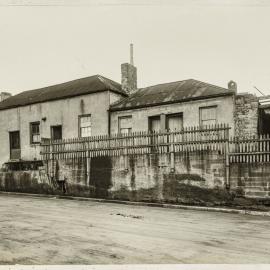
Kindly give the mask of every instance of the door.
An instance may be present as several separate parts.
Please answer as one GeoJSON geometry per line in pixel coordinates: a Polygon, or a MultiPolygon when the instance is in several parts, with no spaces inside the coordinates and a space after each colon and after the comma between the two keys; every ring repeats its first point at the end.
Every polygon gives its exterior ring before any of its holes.
{"type": "Polygon", "coordinates": [[[12,160],[16,159],[20,159],[21,157],[20,139],[20,131],[12,131],[14,132],[9,132],[10,146],[10,159],[12,160]]]}
{"type": "Polygon", "coordinates": [[[52,140],[61,140],[62,138],[62,126],[60,125],[56,125],[58,126],[51,126],[51,136],[52,140]]]}
{"type": "Polygon", "coordinates": [[[161,127],[160,122],[160,116],[152,116],[154,117],[149,117],[149,131],[154,132],[159,132],[161,127]]]}
{"type": "Polygon", "coordinates": [[[159,140],[159,136],[154,134],[159,132],[160,132],[161,127],[161,123],[160,116],[152,116],[154,117],[149,117],[149,130],[152,134],[153,133],[151,136],[151,151],[155,151],[157,150],[156,145],[158,144],[159,140]]]}

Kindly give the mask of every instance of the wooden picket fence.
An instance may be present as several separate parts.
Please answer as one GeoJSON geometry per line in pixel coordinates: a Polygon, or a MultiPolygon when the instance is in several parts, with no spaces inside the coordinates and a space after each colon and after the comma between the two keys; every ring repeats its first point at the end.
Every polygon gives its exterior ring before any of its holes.
{"type": "Polygon", "coordinates": [[[156,132],[134,132],[130,134],[121,134],[97,136],[93,136],[85,138],[77,138],[58,140],[42,139],[41,148],[41,155],[43,160],[62,159],[73,159],[89,157],[109,156],[132,155],[158,153],[183,152],[211,150],[224,153],[226,149],[226,143],[229,139],[229,132],[230,128],[228,124],[218,124],[216,125],[201,127],[188,127],[178,131],[156,132]]]}
{"type": "Polygon", "coordinates": [[[270,162],[270,138],[269,134],[265,135],[261,135],[247,138],[231,138],[229,141],[229,162],[232,163],[251,163],[270,162]]]}
{"type": "Polygon", "coordinates": [[[238,138],[236,137],[230,138],[229,133],[230,127],[226,124],[217,124],[219,125],[207,126],[203,128],[199,127],[188,127],[179,131],[169,132],[134,132],[130,134],[121,134],[94,136],[83,138],[75,138],[59,140],[42,139],[41,148],[41,154],[42,160],[76,159],[89,157],[131,155],[162,153],[185,153],[199,151],[218,151],[219,154],[223,154],[228,163],[245,163],[270,162],[270,135],[261,135],[256,137],[238,138]]]}

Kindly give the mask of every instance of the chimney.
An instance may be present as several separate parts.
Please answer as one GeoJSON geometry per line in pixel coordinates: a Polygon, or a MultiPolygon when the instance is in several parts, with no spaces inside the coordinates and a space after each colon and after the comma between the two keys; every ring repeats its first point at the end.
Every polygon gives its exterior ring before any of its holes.
{"type": "Polygon", "coordinates": [[[231,81],[228,82],[228,89],[235,92],[236,94],[237,92],[237,83],[231,80],[231,81]]]}
{"type": "Polygon", "coordinates": [[[0,95],[0,102],[12,96],[12,94],[7,92],[1,92],[0,95]]]}
{"type": "Polygon", "coordinates": [[[130,63],[125,63],[121,65],[121,74],[122,78],[121,79],[122,89],[128,93],[129,94],[136,90],[137,88],[137,69],[134,65],[133,54],[133,44],[130,44],[130,63]]]}

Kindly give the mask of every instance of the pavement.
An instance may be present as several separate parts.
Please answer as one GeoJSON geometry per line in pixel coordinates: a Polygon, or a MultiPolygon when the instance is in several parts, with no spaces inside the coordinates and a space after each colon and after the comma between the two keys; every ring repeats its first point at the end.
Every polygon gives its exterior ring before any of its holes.
{"type": "MultiPolygon", "coordinates": [[[[29,193],[22,193],[10,192],[0,191],[0,194],[24,196],[37,197],[55,198],[60,199],[87,201],[99,202],[108,203],[113,203],[131,205],[139,206],[160,207],[164,208],[179,209],[193,210],[204,211],[221,212],[226,213],[245,214],[259,216],[266,216],[270,217],[270,212],[268,209],[264,211],[260,210],[238,209],[230,207],[218,207],[196,206],[190,205],[176,204],[156,203],[129,201],[114,200],[98,198],[80,197],[61,195],[37,194],[29,193]]],[[[243,206],[240,208],[244,208],[243,206]]]]}
{"type": "Polygon", "coordinates": [[[135,205],[73,200],[60,200],[53,197],[43,197],[21,196],[1,193],[0,198],[0,264],[106,264],[144,264],[219,263],[270,263],[270,218],[262,216],[242,215],[231,213],[200,211],[185,209],[157,208],[135,205]]]}

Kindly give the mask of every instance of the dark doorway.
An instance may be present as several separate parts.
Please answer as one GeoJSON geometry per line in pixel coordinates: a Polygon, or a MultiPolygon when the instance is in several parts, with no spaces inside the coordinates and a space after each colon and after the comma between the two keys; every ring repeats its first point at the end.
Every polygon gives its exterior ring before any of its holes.
{"type": "Polygon", "coordinates": [[[108,190],[111,186],[112,184],[111,180],[112,168],[111,158],[109,157],[95,157],[91,159],[91,163],[90,182],[89,184],[94,188],[94,196],[100,198],[104,198],[108,197],[108,190]]]}
{"type": "Polygon", "coordinates": [[[259,110],[258,132],[261,136],[262,135],[270,134],[270,111],[267,107],[267,109],[262,109],[264,108],[260,109],[259,110]]]}
{"type": "Polygon", "coordinates": [[[10,146],[10,159],[12,160],[16,160],[21,158],[20,138],[20,131],[12,131],[14,132],[9,132],[10,146]]]}
{"type": "Polygon", "coordinates": [[[51,136],[52,140],[61,140],[62,138],[62,126],[60,125],[56,125],[58,126],[51,126],[51,136]]]}

